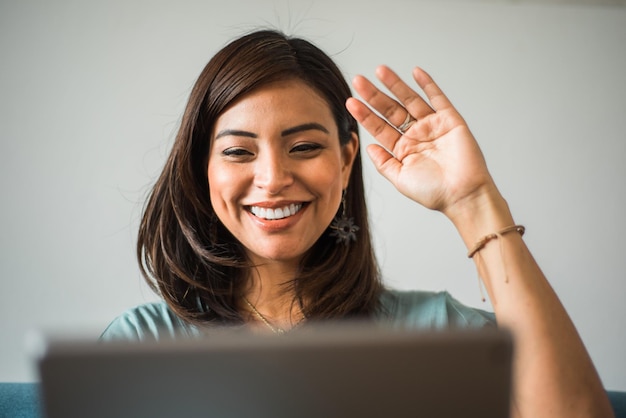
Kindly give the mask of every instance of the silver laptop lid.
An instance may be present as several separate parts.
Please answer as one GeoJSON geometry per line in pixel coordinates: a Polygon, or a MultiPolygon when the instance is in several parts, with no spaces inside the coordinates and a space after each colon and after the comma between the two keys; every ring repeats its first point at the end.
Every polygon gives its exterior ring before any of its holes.
{"type": "Polygon", "coordinates": [[[495,329],[428,332],[353,324],[305,328],[284,336],[262,336],[240,333],[221,333],[197,340],[136,343],[105,343],[50,339],[38,359],[45,413],[48,418],[213,417],[223,418],[244,417],[436,417],[446,418],[466,416],[488,418],[508,417],[511,380],[512,340],[507,332],[495,329]]]}

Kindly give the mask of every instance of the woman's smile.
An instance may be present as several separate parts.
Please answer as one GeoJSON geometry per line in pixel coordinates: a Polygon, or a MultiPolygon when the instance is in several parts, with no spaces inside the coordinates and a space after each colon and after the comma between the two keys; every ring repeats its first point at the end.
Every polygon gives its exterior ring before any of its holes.
{"type": "Polygon", "coordinates": [[[287,204],[282,207],[273,208],[271,207],[266,207],[259,205],[252,205],[247,208],[253,215],[259,218],[266,220],[278,220],[287,218],[293,216],[300,211],[303,207],[303,203],[290,203],[292,204],[287,204]]]}
{"type": "Polygon", "coordinates": [[[254,224],[259,228],[269,233],[276,233],[287,230],[295,225],[299,222],[306,210],[306,205],[302,203],[293,203],[275,208],[255,205],[247,208],[254,224]]]}

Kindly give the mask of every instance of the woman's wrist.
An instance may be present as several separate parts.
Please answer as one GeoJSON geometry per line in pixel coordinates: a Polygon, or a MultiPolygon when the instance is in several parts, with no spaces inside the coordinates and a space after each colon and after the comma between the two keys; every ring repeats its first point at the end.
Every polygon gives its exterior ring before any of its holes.
{"type": "Polygon", "coordinates": [[[444,213],[452,222],[455,226],[468,249],[472,248],[480,238],[515,224],[507,203],[494,185],[489,185],[479,192],[465,198],[457,202],[448,208],[444,213]]]}

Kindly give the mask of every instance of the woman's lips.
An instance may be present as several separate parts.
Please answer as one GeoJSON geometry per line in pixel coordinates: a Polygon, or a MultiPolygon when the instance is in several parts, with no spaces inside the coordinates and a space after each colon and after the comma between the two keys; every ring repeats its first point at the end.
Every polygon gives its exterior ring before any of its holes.
{"type": "Polygon", "coordinates": [[[278,220],[282,219],[287,218],[296,214],[302,209],[303,205],[302,203],[291,203],[291,204],[280,207],[275,208],[258,206],[249,206],[248,210],[254,215],[259,218],[267,220],[278,220]]]}
{"type": "Polygon", "coordinates": [[[296,224],[300,219],[308,206],[308,202],[300,202],[296,203],[289,203],[274,205],[271,207],[258,204],[247,206],[246,209],[254,223],[262,229],[268,232],[279,232],[284,231],[296,224]]]}

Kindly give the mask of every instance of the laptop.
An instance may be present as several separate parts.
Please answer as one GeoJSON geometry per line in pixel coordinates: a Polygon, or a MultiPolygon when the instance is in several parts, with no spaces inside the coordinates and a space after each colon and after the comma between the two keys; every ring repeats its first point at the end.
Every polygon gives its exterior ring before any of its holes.
{"type": "Polygon", "coordinates": [[[65,339],[47,339],[37,358],[45,416],[49,418],[135,418],[212,417],[223,418],[256,417],[288,418],[413,417],[445,418],[460,417],[503,418],[509,416],[511,377],[512,340],[509,333],[500,329],[428,331],[392,328],[378,325],[342,324],[342,325],[305,327],[282,336],[261,336],[238,332],[226,332],[193,340],[131,343],[106,343],[65,339]]]}

